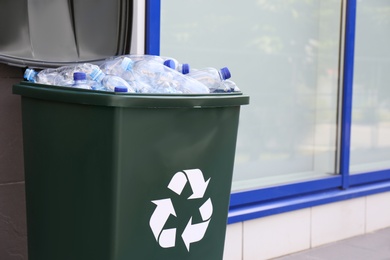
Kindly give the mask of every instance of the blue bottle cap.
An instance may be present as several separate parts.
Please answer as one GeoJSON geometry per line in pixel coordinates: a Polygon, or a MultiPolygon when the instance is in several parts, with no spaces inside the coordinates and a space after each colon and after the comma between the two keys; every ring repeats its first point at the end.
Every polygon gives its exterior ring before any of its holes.
{"type": "Polygon", "coordinates": [[[86,80],[86,74],[82,72],[74,72],[73,77],[74,80],[86,80]]]}
{"type": "Polygon", "coordinates": [[[190,65],[186,63],[184,64],[182,64],[182,74],[188,74],[190,70],[190,65]]]}
{"type": "Polygon", "coordinates": [[[173,60],[169,59],[165,61],[164,60],[164,65],[172,69],[175,69],[175,62],[173,60]]]}
{"type": "Polygon", "coordinates": [[[220,72],[223,79],[225,80],[230,78],[231,76],[231,74],[228,68],[226,67],[222,68],[221,68],[220,72]]]}
{"type": "Polygon", "coordinates": [[[117,86],[114,88],[114,92],[128,92],[128,91],[127,87],[123,86],[117,86]]]}

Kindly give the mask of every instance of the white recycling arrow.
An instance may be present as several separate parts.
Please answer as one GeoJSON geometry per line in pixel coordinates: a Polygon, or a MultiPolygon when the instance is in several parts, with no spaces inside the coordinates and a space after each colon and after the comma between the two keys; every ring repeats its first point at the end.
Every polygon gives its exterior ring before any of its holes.
{"type": "Polygon", "coordinates": [[[176,234],[176,228],[171,228],[173,229],[166,229],[162,231],[160,236],[158,240],[161,247],[166,248],[174,247],[175,246],[176,234]]]}
{"type": "Polygon", "coordinates": [[[211,218],[213,211],[213,207],[210,197],[199,209],[201,216],[203,221],[209,220],[211,218]]]}
{"type": "MultiPolygon", "coordinates": [[[[173,206],[171,199],[167,199],[155,200],[151,202],[157,205],[157,206],[154,211],[149,222],[149,224],[151,228],[156,240],[159,241],[159,242],[162,247],[161,243],[166,244],[170,244],[170,242],[167,242],[169,236],[172,236],[173,231],[164,231],[170,233],[167,235],[166,233],[163,237],[163,233],[160,237],[160,233],[162,232],[164,226],[170,215],[172,215],[176,217],[176,213],[173,206]]],[[[174,238],[176,234],[176,228],[174,232],[174,238]]]]}
{"type": "Polygon", "coordinates": [[[177,194],[180,195],[184,188],[187,182],[187,178],[183,172],[177,172],[172,178],[169,184],[168,183],[168,188],[170,189],[177,194]]]}
{"type": "Polygon", "coordinates": [[[189,170],[184,170],[185,174],[186,174],[191,186],[193,193],[188,199],[196,199],[203,198],[205,192],[208,186],[209,182],[211,178],[210,178],[206,181],[205,182],[204,177],[200,169],[193,169],[189,170]]]}
{"type": "Polygon", "coordinates": [[[182,234],[182,238],[185,244],[188,251],[190,251],[190,244],[196,242],[200,241],[204,236],[208,227],[210,220],[203,222],[195,224],[192,224],[192,217],[191,217],[185,229],[182,234]]]}

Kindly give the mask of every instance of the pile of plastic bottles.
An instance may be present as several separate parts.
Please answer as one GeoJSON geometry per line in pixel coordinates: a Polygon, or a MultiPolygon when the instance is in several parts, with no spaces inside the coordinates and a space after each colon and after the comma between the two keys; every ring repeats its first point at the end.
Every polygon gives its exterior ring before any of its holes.
{"type": "Polygon", "coordinates": [[[100,66],[88,63],[65,66],[53,69],[46,69],[39,71],[29,68],[25,70],[24,78],[28,81],[36,83],[104,91],[136,93],[190,94],[222,93],[233,92],[239,92],[240,90],[233,81],[229,80],[231,76],[229,69],[225,67],[218,70],[214,68],[190,69],[189,64],[180,64],[176,59],[150,55],[124,55],[122,56],[117,56],[106,59],[100,66]]]}

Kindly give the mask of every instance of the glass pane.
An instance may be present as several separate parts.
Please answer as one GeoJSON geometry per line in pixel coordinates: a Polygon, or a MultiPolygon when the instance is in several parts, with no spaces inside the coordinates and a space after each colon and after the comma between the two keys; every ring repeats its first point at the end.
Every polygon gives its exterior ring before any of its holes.
{"type": "Polygon", "coordinates": [[[390,88],[389,84],[390,80],[390,7],[388,0],[360,0],[357,5],[356,37],[355,52],[354,83],[353,88],[353,104],[351,142],[351,158],[350,169],[352,173],[368,172],[377,170],[390,169],[390,88]]]}
{"type": "Polygon", "coordinates": [[[336,129],[338,102],[338,83],[341,0],[259,0],[245,1],[223,0],[188,0],[186,1],[162,1],[161,55],[174,57],[183,63],[188,62],[193,68],[228,66],[232,73],[232,78],[245,93],[251,96],[251,105],[242,107],[234,173],[233,190],[241,190],[324,177],[335,173],[336,129]]]}

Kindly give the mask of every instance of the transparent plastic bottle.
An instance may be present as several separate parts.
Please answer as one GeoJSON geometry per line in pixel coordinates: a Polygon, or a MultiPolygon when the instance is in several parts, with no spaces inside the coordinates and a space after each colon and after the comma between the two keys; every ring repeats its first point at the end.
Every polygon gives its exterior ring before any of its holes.
{"type": "Polygon", "coordinates": [[[70,65],[59,67],[55,69],[51,69],[51,68],[40,71],[36,77],[36,83],[48,84],[52,85],[65,86],[70,86],[73,82],[73,76],[74,72],[83,72],[87,75],[87,80],[92,80],[94,76],[98,75],[100,72],[99,66],[87,63],[83,63],[85,64],[70,65]]]}
{"type": "Polygon", "coordinates": [[[53,85],[64,86],[68,86],[73,84],[73,76],[74,72],[82,72],[86,74],[88,80],[94,80],[101,76],[102,72],[98,66],[93,64],[87,63],[82,63],[84,64],[69,65],[56,68],[55,69],[51,68],[42,70],[38,73],[32,69],[27,69],[25,72],[25,78],[30,81],[37,83],[53,85]]]}
{"type": "Polygon", "coordinates": [[[146,93],[179,93],[175,86],[173,80],[174,76],[173,74],[174,70],[171,69],[159,62],[157,62],[151,59],[147,59],[143,60],[140,60],[134,64],[133,70],[136,78],[136,82],[139,82],[145,85],[150,86],[146,93]]]}
{"type": "Polygon", "coordinates": [[[174,70],[160,63],[148,60],[135,63],[134,67],[134,71],[136,76],[137,82],[143,82],[151,87],[147,93],[179,94],[200,94],[209,93],[209,89],[201,83],[174,70]]]}
{"type": "MultiPolygon", "coordinates": [[[[94,64],[88,63],[81,63],[83,64],[78,64],[74,66],[70,66],[69,65],[70,69],[73,67],[74,71],[81,71],[87,74],[87,80],[89,76],[93,81],[95,77],[96,77],[102,72],[99,67],[99,66],[94,64]]],[[[67,67],[69,66],[61,67],[64,69],[62,70],[66,70],[68,69],[67,67]]],[[[64,73],[61,69],[61,72],[59,73],[64,73]]]]}
{"type": "Polygon", "coordinates": [[[113,75],[104,75],[99,81],[106,91],[110,91],[114,92],[115,91],[115,87],[120,86],[125,87],[127,88],[127,92],[131,93],[135,93],[136,92],[134,86],[131,86],[130,84],[120,77],[113,75]]]}
{"type": "Polygon", "coordinates": [[[210,93],[210,92],[209,88],[200,82],[190,77],[186,77],[185,75],[181,74],[180,73],[178,77],[183,79],[178,81],[178,85],[177,87],[182,93],[187,94],[206,94],[210,93]]]}
{"type": "Polygon", "coordinates": [[[38,72],[33,69],[29,68],[25,70],[24,77],[27,81],[41,84],[46,84],[53,85],[54,78],[58,75],[58,73],[56,69],[48,69],[42,70],[39,72],[38,72]]]}
{"type": "Polygon", "coordinates": [[[190,67],[189,64],[185,63],[186,64],[181,64],[175,59],[170,57],[166,57],[153,55],[148,55],[133,54],[129,55],[124,56],[130,58],[133,62],[144,61],[153,61],[164,64],[166,66],[172,69],[174,69],[184,74],[186,74],[190,71],[190,67]]]}
{"type": "Polygon", "coordinates": [[[128,72],[132,72],[132,68],[134,63],[129,57],[123,56],[117,56],[119,57],[114,57],[107,59],[100,66],[100,68],[105,74],[110,75],[120,76],[122,77],[124,73],[128,72]]]}
{"type": "Polygon", "coordinates": [[[220,87],[222,82],[230,78],[231,76],[229,69],[225,67],[218,70],[214,68],[207,68],[196,70],[192,70],[186,75],[200,82],[209,88],[210,92],[214,92],[215,91],[220,87]]]}
{"type": "Polygon", "coordinates": [[[140,54],[131,54],[129,55],[124,55],[124,56],[129,58],[133,61],[135,62],[147,60],[150,61],[154,61],[159,63],[163,63],[165,60],[161,57],[156,55],[140,54]]]}
{"type": "Polygon", "coordinates": [[[73,77],[74,78],[73,83],[71,86],[75,88],[86,89],[92,89],[90,84],[88,84],[87,79],[87,77],[85,73],[83,72],[74,72],[73,77]]]}
{"type": "Polygon", "coordinates": [[[219,88],[214,92],[222,92],[223,89],[223,92],[241,92],[241,91],[236,84],[236,83],[231,80],[227,79],[229,80],[224,80],[221,84],[220,88],[219,88]]]}

